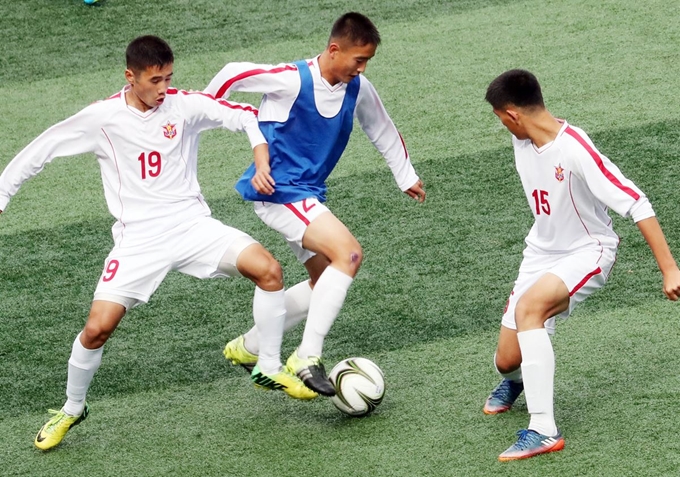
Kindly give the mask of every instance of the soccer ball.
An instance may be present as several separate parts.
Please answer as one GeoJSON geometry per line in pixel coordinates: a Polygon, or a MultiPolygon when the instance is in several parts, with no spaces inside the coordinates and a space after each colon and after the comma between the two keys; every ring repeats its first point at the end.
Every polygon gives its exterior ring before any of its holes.
{"type": "Polygon", "coordinates": [[[343,360],[334,366],[328,376],[336,391],[336,395],[330,398],[334,405],[341,411],[349,415],[357,417],[366,415],[375,409],[382,401],[385,391],[385,385],[383,371],[373,362],[367,358],[356,357],[343,360]]]}

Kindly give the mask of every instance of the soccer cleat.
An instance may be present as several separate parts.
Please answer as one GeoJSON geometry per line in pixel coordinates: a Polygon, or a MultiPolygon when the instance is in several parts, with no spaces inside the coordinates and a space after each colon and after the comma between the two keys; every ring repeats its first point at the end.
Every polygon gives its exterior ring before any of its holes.
{"type": "Polygon", "coordinates": [[[319,357],[309,357],[304,359],[299,357],[296,349],[287,360],[286,367],[291,374],[297,375],[308,388],[313,390],[320,394],[330,397],[334,396],[336,392],[335,388],[326,375],[325,369],[319,357]]]}
{"type": "Polygon", "coordinates": [[[498,457],[499,461],[509,461],[529,458],[538,455],[562,450],[566,442],[559,431],[557,435],[550,437],[529,429],[524,429],[517,432],[518,440],[498,457]]]}
{"type": "Polygon", "coordinates": [[[82,413],[78,416],[72,416],[65,413],[62,407],[61,411],[49,410],[50,413],[55,415],[40,429],[35,439],[34,445],[41,450],[48,450],[58,445],[63,439],[68,430],[77,425],[85,419],[86,419],[89,413],[89,407],[86,403],[82,413]]]}
{"type": "Polygon", "coordinates": [[[257,362],[258,356],[251,353],[245,348],[244,336],[240,335],[239,337],[227,343],[223,351],[225,358],[235,365],[239,365],[246,369],[248,373],[251,373],[257,362]]]}
{"type": "Polygon", "coordinates": [[[302,381],[293,374],[289,373],[285,368],[276,374],[270,375],[265,374],[260,371],[259,366],[256,365],[253,369],[251,375],[251,379],[257,387],[274,390],[281,390],[295,399],[308,400],[318,397],[318,394],[304,385],[302,381]]]}
{"type": "Polygon", "coordinates": [[[506,379],[503,379],[495,389],[491,393],[484,404],[483,412],[490,415],[497,414],[508,411],[512,406],[515,401],[524,389],[523,382],[517,382],[506,379]]]}

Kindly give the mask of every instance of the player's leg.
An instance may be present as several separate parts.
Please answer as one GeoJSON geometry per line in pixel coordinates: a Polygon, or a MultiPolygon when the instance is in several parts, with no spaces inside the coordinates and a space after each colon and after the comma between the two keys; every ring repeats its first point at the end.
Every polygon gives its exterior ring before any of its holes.
{"type": "MultiPolygon", "coordinates": [[[[279,389],[298,399],[312,399],[318,395],[309,389],[295,376],[287,372],[280,363],[280,352],[285,316],[285,301],[282,272],[280,265],[266,249],[250,236],[209,217],[205,217],[187,225],[187,229],[176,243],[173,262],[175,270],[200,278],[231,277],[243,276],[251,280],[256,286],[253,302],[253,315],[261,341],[260,355],[250,375],[256,385],[272,389],[279,389]]],[[[245,359],[242,355],[237,359],[245,359]]]]}
{"type": "MultiPolygon", "coordinates": [[[[322,255],[305,253],[312,256],[304,262],[304,266],[308,270],[309,276],[309,280],[305,280],[285,290],[285,297],[286,317],[284,325],[284,333],[293,328],[307,318],[313,287],[321,274],[329,263],[328,259],[322,255]]],[[[225,354],[239,354],[248,355],[256,359],[259,352],[259,338],[256,326],[253,326],[249,331],[227,344],[229,351],[225,348],[225,354]]],[[[247,368],[241,361],[233,364],[239,364],[247,368]]],[[[296,248],[291,245],[298,256],[296,248]]]]}
{"type": "MultiPolygon", "coordinates": [[[[127,311],[138,304],[147,302],[150,297],[162,281],[170,267],[167,258],[158,248],[128,246],[124,248],[114,247],[107,258],[104,269],[94,294],[94,298],[87,321],[84,328],[74,341],[68,363],[67,392],[67,400],[63,407],[41,428],[35,440],[36,447],[46,450],[55,446],[61,441],[68,430],[86,418],[89,411],[86,402],[86,395],[93,377],[101,363],[103,346],[116,328],[127,311]]],[[[162,236],[158,239],[163,242],[168,238],[162,236]]]]}
{"type": "Polygon", "coordinates": [[[524,389],[521,370],[521,363],[522,359],[517,336],[517,331],[501,324],[497,349],[494,355],[494,364],[497,371],[502,377],[501,381],[490,394],[485,403],[483,410],[484,414],[498,414],[510,410],[512,406],[524,389]]]}
{"type": "Polygon", "coordinates": [[[545,273],[519,299],[515,308],[515,321],[517,328],[516,336],[521,353],[521,370],[528,410],[531,416],[528,429],[520,431],[516,442],[498,457],[502,461],[521,459],[544,453],[560,450],[564,447],[564,441],[556,426],[553,407],[553,387],[555,367],[555,359],[551,341],[544,324],[550,318],[568,310],[570,295],[569,290],[561,278],[551,273],[545,273]]]}
{"type": "Polygon", "coordinates": [[[324,340],[344,303],[347,292],[360,266],[362,259],[362,249],[358,242],[343,223],[328,211],[315,218],[307,227],[302,242],[303,248],[326,258],[327,262],[319,259],[319,269],[312,269],[311,273],[319,276],[311,295],[309,310],[301,344],[287,361],[287,366],[300,377],[307,386],[324,395],[331,396],[335,394],[335,390],[326,375],[321,359],[324,340]]]}
{"type": "Polygon", "coordinates": [[[35,446],[42,450],[49,450],[60,443],[69,429],[83,421],[88,415],[89,409],[86,403],[86,394],[92,380],[101,363],[103,346],[125,314],[126,308],[119,303],[95,300],[92,305],[88,319],[84,328],[78,335],[73,343],[71,356],[68,361],[68,374],[66,392],[68,399],[60,411],[53,411],[53,416],[39,431],[34,442],[35,446]]]}
{"type": "Polygon", "coordinates": [[[292,397],[299,399],[312,399],[318,395],[306,387],[300,379],[282,366],[280,356],[286,316],[285,295],[283,284],[282,272],[279,264],[270,253],[259,244],[255,243],[249,246],[239,254],[236,264],[238,270],[242,275],[255,283],[256,287],[253,304],[253,316],[257,330],[259,347],[256,364],[251,373],[251,378],[256,385],[264,388],[282,390],[292,397]]]}

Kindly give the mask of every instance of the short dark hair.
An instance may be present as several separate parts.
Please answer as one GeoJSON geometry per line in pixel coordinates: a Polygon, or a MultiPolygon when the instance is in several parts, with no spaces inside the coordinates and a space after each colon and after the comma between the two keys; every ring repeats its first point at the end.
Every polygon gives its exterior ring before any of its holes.
{"type": "Polygon", "coordinates": [[[363,46],[369,44],[378,46],[381,41],[380,35],[376,27],[368,17],[360,13],[354,12],[348,12],[337,19],[333,25],[329,39],[329,43],[334,39],[345,39],[358,46],[363,46]]]}
{"type": "Polygon", "coordinates": [[[174,63],[174,56],[172,50],[166,41],[156,36],[150,35],[146,35],[135,38],[129,45],[126,50],[126,67],[136,73],[141,72],[152,66],[162,67],[166,65],[174,63]]]}
{"type": "Polygon", "coordinates": [[[494,109],[500,110],[505,108],[510,104],[520,107],[535,108],[535,107],[544,108],[544,103],[540,85],[535,75],[528,71],[520,69],[513,69],[503,73],[493,80],[488,87],[485,98],[487,102],[491,104],[494,109]]]}

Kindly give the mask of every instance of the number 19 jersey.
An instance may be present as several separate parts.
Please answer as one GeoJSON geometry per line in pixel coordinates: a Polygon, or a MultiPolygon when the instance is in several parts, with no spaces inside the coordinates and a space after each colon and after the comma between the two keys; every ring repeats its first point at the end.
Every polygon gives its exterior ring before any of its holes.
{"type": "Polygon", "coordinates": [[[210,215],[210,210],[203,198],[197,179],[197,158],[188,148],[201,131],[220,127],[247,133],[252,146],[266,142],[258,127],[257,119],[251,107],[217,100],[203,93],[193,93],[169,88],[162,104],[148,111],[142,112],[128,105],[125,99],[127,88],[106,100],[92,104],[73,116],[51,127],[32,142],[12,160],[0,177],[0,211],[4,208],[23,182],[36,174],[53,158],[94,152],[100,166],[106,201],[110,212],[117,220],[113,227],[113,237],[118,246],[122,240],[137,242],[152,238],[187,220],[210,215]]]}

